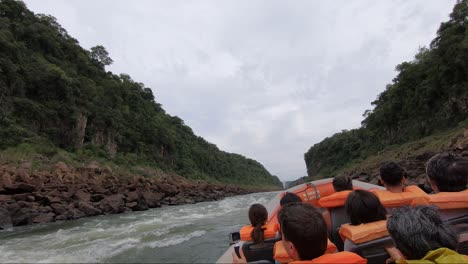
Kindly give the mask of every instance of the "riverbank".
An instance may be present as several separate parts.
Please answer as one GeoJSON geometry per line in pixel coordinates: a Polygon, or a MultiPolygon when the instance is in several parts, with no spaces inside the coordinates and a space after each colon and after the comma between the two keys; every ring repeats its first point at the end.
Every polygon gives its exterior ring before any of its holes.
{"type": "Polygon", "coordinates": [[[63,220],[72,220],[90,216],[124,213],[134,211],[142,211],[168,205],[194,204],[199,202],[219,200],[226,197],[268,190],[256,188],[243,188],[231,185],[209,183],[198,181],[191,181],[175,174],[168,174],[158,171],[146,171],[145,176],[133,176],[123,177],[115,175],[109,166],[102,167],[94,162],[82,167],[73,167],[61,162],[55,163],[49,170],[33,171],[31,162],[26,162],[18,166],[6,165],[0,166],[0,229],[37,223],[45,223],[63,220]]]}

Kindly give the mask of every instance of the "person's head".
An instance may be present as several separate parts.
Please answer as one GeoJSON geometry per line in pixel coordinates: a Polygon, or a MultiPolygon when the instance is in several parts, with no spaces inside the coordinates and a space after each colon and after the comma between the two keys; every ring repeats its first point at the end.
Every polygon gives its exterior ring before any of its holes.
{"type": "Polygon", "coordinates": [[[372,193],[368,191],[362,190],[356,190],[350,193],[345,203],[345,209],[350,221],[351,225],[357,225],[386,219],[386,211],[385,207],[381,204],[380,200],[372,193]]]}
{"type": "Polygon", "coordinates": [[[429,182],[435,192],[456,192],[465,190],[467,188],[468,178],[468,160],[459,155],[450,153],[440,153],[432,157],[428,162],[426,168],[426,173],[429,179],[429,182]]]}
{"type": "Polygon", "coordinates": [[[427,206],[407,207],[397,208],[392,212],[392,216],[388,218],[387,227],[390,235],[394,241],[396,246],[407,259],[419,260],[425,256],[428,251],[444,247],[455,250],[458,242],[456,233],[447,225],[442,221],[436,208],[427,206]]]}
{"type": "Polygon", "coordinates": [[[347,176],[335,176],[332,182],[333,186],[333,187],[335,191],[336,192],[348,190],[353,190],[353,187],[351,178],[347,176]]]}
{"type": "Polygon", "coordinates": [[[324,254],[327,247],[327,239],[328,237],[326,224],[320,212],[312,205],[305,203],[291,203],[283,206],[278,213],[278,218],[281,224],[282,238],[283,244],[286,251],[293,260],[311,260],[324,254]]]}
{"type": "Polygon", "coordinates": [[[262,227],[266,222],[268,217],[268,213],[266,209],[263,205],[259,204],[253,204],[249,209],[249,219],[251,224],[254,228],[252,231],[251,236],[255,244],[256,243],[263,243],[264,237],[264,233],[262,227]]]}
{"type": "Polygon", "coordinates": [[[380,179],[382,184],[388,189],[392,187],[402,187],[402,186],[405,182],[404,171],[399,165],[393,162],[387,162],[389,163],[385,163],[380,166],[380,179]]]}
{"type": "Polygon", "coordinates": [[[286,192],[282,198],[281,198],[280,202],[280,206],[282,206],[286,204],[293,203],[298,203],[302,202],[302,200],[297,194],[289,192],[286,192]]]}

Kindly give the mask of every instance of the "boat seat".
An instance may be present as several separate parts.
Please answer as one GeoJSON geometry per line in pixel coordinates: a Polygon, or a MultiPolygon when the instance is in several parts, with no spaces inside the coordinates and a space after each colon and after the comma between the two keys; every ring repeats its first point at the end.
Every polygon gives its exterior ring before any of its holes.
{"type": "Polygon", "coordinates": [[[349,223],[349,217],[348,217],[344,206],[340,206],[342,207],[328,208],[330,216],[331,226],[330,235],[329,233],[330,240],[334,243],[337,248],[338,251],[343,251],[344,249],[344,244],[342,239],[339,233],[339,230],[343,224],[348,223],[349,223]]]}
{"type": "Polygon", "coordinates": [[[390,236],[386,236],[381,238],[358,244],[353,243],[350,239],[346,239],[344,243],[344,249],[347,251],[353,252],[368,260],[367,264],[380,264],[385,262],[391,256],[387,252],[385,248],[388,247],[394,247],[394,243],[390,236]]]}
{"type": "Polygon", "coordinates": [[[455,209],[439,209],[439,212],[442,220],[450,224],[464,223],[468,223],[468,208],[459,208],[455,209]]]}
{"type": "Polygon", "coordinates": [[[453,226],[453,227],[455,231],[458,235],[459,236],[458,241],[459,241],[457,249],[457,252],[464,255],[468,255],[468,224],[460,224],[453,226]]]}
{"type": "Polygon", "coordinates": [[[247,262],[264,261],[268,261],[272,263],[276,263],[275,262],[273,258],[273,250],[275,242],[279,241],[279,238],[273,238],[271,239],[266,239],[264,242],[263,246],[260,247],[253,242],[248,242],[242,245],[242,250],[246,258],[247,262]]]}

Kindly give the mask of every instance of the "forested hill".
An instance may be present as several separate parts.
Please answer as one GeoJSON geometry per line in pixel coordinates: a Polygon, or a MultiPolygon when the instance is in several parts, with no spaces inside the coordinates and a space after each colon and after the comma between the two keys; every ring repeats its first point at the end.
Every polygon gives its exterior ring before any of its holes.
{"type": "Polygon", "coordinates": [[[457,2],[450,16],[449,21],[442,23],[437,33],[437,37],[431,42],[429,47],[420,49],[413,61],[400,63],[396,68],[398,74],[372,104],[375,109],[366,111],[360,128],[338,133],[311,147],[305,155],[305,160],[309,176],[317,178],[333,176],[345,167],[349,167],[377,154],[386,148],[415,140],[456,127],[459,123],[468,118],[468,0],[462,0],[457,2]]]}
{"type": "MultiPolygon", "coordinates": [[[[105,70],[105,66],[111,64],[112,60],[104,47],[98,45],[89,51],[82,48],[52,16],[32,13],[22,1],[0,0],[0,151],[11,153],[25,152],[39,155],[40,159],[58,160],[62,157],[71,163],[94,159],[124,166],[145,166],[179,174],[187,178],[238,184],[261,186],[282,186],[277,177],[273,176],[258,162],[240,155],[227,153],[196,135],[180,118],[167,114],[157,102],[151,89],[123,74],[117,75],[105,70]]],[[[12,158],[8,154],[1,157],[12,158]]]]}

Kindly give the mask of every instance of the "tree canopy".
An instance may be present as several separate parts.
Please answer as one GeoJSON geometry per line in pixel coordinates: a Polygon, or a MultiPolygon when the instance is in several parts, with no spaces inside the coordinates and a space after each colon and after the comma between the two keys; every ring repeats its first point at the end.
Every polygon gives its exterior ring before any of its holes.
{"type": "Polygon", "coordinates": [[[413,61],[400,63],[396,68],[398,74],[372,104],[375,109],[366,111],[360,128],[338,133],[311,147],[305,155],[305,160],[309,175],[333,176],[334,172],[348,164],[375,154],[387,146],[409,142],[453,127],[468,117],[468,0],[459,0],[454,7],[449,20],[441,24],[436,37],[430,44],[429,48],[420,48],[413,61]]]}
{"type": "Polygon", "coordinates": [[[282,185],[277,177],[271,175],[260,163],[237,154],[226,153],[194,133],[180,118],[167,114],[157,102],[152,89],[124,74],[117,75],[105,71],[105,66],[111,64],[112,60],[104,47],[97,45],[89,51],[82,48],[60,25],[54,17],[46,15],[37,15],[28,10],[24,2],[11,0],[0,0],[0,150],[26,142],[46,142],[69,152],[78,152],[101,157],[120,163],[147,164],[168,171],[173,171],[189,178],[250,185],[282,185]]]}

